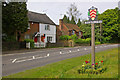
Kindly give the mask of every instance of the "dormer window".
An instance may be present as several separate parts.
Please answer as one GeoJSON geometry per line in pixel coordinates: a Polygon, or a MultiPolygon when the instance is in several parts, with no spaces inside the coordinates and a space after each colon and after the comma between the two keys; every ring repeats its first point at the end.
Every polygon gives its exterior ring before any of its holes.
{"type": "Polygon", "coordinates": [[[45,30],[50,30],[50,25],[45,25],[45,30]]]}
{"type": "Polygon", "coordinates": [[[28,23],[28,28],[26,29],[30,29],[30,23],[28,23]]]}

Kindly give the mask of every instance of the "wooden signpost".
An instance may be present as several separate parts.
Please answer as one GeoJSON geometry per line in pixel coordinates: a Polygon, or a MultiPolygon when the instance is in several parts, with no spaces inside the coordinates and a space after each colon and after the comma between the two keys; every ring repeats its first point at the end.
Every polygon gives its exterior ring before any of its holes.
{"type": "Polygon", "coordinates": [[[89,10],[88,8],[88,13],[89,21],[85,22],[85,24],[91,24],[91,40],[92,38],[91,42],[91,46],[92,50],[91,51],[91,57],[92,65],[95,65],[95,29],[94,24],[96,23],[100,23],[100,36],[102,32],[101,28],[102,29],[101,23],[103,22],[101,20],[97,20],[98,14],[98,12],[97,7],[96,9],[93,5],[89,10]]]}

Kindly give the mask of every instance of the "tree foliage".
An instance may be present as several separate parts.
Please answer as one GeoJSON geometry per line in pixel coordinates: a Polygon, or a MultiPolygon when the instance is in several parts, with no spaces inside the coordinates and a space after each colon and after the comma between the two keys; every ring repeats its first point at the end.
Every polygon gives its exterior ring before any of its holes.
{"type": "Polygon", "coordinates": [[[72,18],[70,22],[68,23],[72,24],[76,24],[74,18],[74,16],[72,16],[72,18]]]}
{"type": "Polygon", "coordinates": [[[109,42],[114,42],[118,40],[118,30],[119,26],[118,21],[119,20],[118,17],[118,8],[114,8],[116,9],[109,9],[104,12],[101,14],[99,14],[98,19],[103,21],[102,25],[103,29],[102,27],[103,31],[102,29],[103,33],[102,34],[104,38],[103,39],[104,41],[109,42]]]}
{"type": "Polygon", "coordinates": [[[68,19],[66,15],[64,15],[63,20],[63,22],[68,23],[69,23],[69,17],[68,19]]]}
{"type": "Polygon", "coordinates": [[[26,6],[26,2],[12,2],[6,3],[5,1],[2,5],[2,29],[3,33],[4,33],[8,36],[15,36],[16,34],[16,32],[21,32],[19,33],[24,32],[27,30],[28,25],[28,21],[27,12],[28,12],[26,6]]]}
{"type": "Polygon", "coordinates": [[[81,23],[80,18],[78,20],[77,26],[80,27],[81,23]]]}
{"type": "Polygon", "coordinates": [[[86,38],[84,39],[89,38],[91,37],[91,25],[89,24],[85,24],[84,25],[85,21],[87,21],[87,20],[83,20],[81,24],[80,28],[83,33],[83,38],[86,38]]]}

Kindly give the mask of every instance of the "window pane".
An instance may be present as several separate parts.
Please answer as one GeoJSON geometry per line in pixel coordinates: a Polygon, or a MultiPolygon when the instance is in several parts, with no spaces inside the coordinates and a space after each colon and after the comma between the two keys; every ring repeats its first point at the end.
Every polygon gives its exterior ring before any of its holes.
{"type": "Polygon", "coordinates": [[[28,23],[28,28],[26,29],[30,29],[30,23],[28,23]]]}

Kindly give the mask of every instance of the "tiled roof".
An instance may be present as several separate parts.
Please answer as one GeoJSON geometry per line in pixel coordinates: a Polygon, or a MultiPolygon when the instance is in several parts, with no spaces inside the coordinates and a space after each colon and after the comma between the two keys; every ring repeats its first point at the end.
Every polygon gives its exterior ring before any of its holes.
{"type": "Polygon", "coordinates": [[[47,24],[55,25],[55,23],[45,14],[38,13],[34,12],[28,11],[28,17],[29,21],[37,22],[47,24]]]}
{"type": "Polygon", "coordinates": [[[79,27],[78,26],[74,24],[64,23],[69,30],[76,30],[77,32],[81,31],[79,27]]]}

